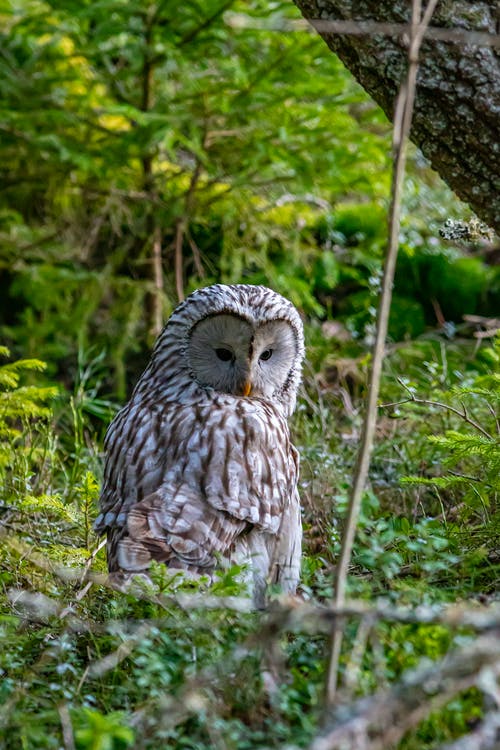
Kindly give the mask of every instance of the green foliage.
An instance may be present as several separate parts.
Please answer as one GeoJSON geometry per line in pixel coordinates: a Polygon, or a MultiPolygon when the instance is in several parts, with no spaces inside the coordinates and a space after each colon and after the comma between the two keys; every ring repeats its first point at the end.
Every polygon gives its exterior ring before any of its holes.
{"type": "MultiPolygon", "coordinates": [[[[460,388],[456,387],[444,394],[444,403],[436,408],[446,409],[448,402],[452,406],[455,425],[452,429],[446,429],[443,435],[430,435],[427,440],[436,450],[436,463],[442,467],[438,472],[432,471],[432,476],[409,477],[401,480],[409,484],[416,484],[433,488],[442,505],[449,497],[453,503],[451,513],[458,518],[459,523],[452,522],[448,532],[454,540],[455,548],[459,543],[464,559],[464,568],[471,567],[475,581],[483,579],[485,587],[494,586],[500,572],[500,567],[495,557],[500,541],[500,439],[498,431],[498,412],[500,401],[500,380],[498,376],[498,365],[500,361],[500,342],[498,336],[493,346],[485,350],[483,357],[493,368],[490,372],[479,374],[472,378],[469,386],[460,388]],[[465,522],[466,530],[461,529],[465,522]]],[[[450,513],[445,509],[445,517],[450,513]]]]}
{"type": "MultiPolygon", "coordinates": [[[[38,360],[25,359],[12,362],[0,366],[0,479],[4,488],[4,502],[7,502],[10,494],[25,490],[29,485],[34,466],[42,465],[45,458],[45,446],[39,443],[35,437],[42,432],[45,442],[47,438],[46,426],[51,416],[50,402],[57,396],[57,388],[28,385],[21,385],[21,378],[27,373],[44,371],[45,367],[44,363],[38,360]]],[[[9,357],[9,350],[5,347],[0,347],[0,356],[9,357]]]]}
{"type": "MultiPolygon", "coordinates": [[[[353,555],[353,564],[359,567],[361,573],[369,572],[379,584],[381,588],[404,571],[406,575],[417,577],[424,576],[428,582],[448,570],[451,565],[457,563],[457,557],[449,551],[449,541],[446,529],[439,521],[431,518],[422,518],[413,522],[406,517],[380,514],[380,502],[374,494],[366,493],[359,521],[356,546],[353,555]]],[[[335,500],[339,519],[344,516],[347,506],[347,496],[337,496],[335,500]]],[[[336,558],[340,551],[340,537],[337,530],[333,537],[333,552],[336,558]]]]}
{"type": "Polygon", "coordinates": [[[492,363],[494,370],[488,374],[479,374],[472,378],[469,387],[453,387],[445,396],[445,403],[437,407],[446,410],[449,402],[451,411],[459,428],[447,429],[444,435],[429,435],[429,442],[437,448],[443,467],[449,470],[444,475],[410,480],[427,483],[441,489],[455,488],[459,484],[460,494],[465,505],[465,513],[470,516],[478,514],[486,518],[498,513],[498,501],[500,497],[500,439],[498,435],[498,410],[500,403],[500,380],[497,371],[500,360],[500,341],[497,337],[496,343],[484,352],[484,359],[492,363]]]}
{"type": "Polygon", "coordinates": [[[160,302],[166,314],[174,307],[174,247],[182,221],[183,270],[188,288],[217,279],[261,279],[291,294],[295,301],[314,312],[321,311],[303,280],[320,251],[301,239],[299,227],[318,211],[306,196],[313,190],[333,202],[355,189],[379,203],[387,197],[387,137],[378,135],[383,118],[320,40],[306,35],[264,33],[251,25],[255,16],[278,24],[298,14],[290,3],[232,3],[231,12],[214,0],[202,7],[154,2],[64,2],[35,0],[25,4],[6,0],[2,8],[0,111],[3,124],[2,165],[5,188],[0,214],[0,269],[9,269],[1,282],[8,300],[6,333],[14,345],[25,351],[37,351],[51,363],[92,345],[107,349],[114,363],[117,391],[124,393],[123,355],[138,352],[132,341],[147,339],[152,321],[143,315],[156,291],[150,270],[153,235],[159,231],[162,242],[165,289],[160,302]],[[286,259],[282,271],[273,259],[273,246],[278,241],[286,259]],[[241,27],[232,23],[241,15],[251,22],[241,27]],[[346,149],[346,137],[356,142],[356,149],[346,149]],[[283,198],[292,202],[277,208],[283,198]]]}
{"type": "MultiPolygon", "coordinates": [[[[108,0],[98,3],[5,0],[1,8],[0,117],[2,124],[2,195],[0,199],[0,331],[16,355],[44,358],[53,373],[72,381],[78,351],[106,352],[108,389],[123,399],[128,387],[126,374],[140,370],[152,339],[155,306],[166,316],[176,303],[176,246],[183,256],[180,272],[186,291],[217,280],[265,283],[284,293],[309,315],[340,318],[356,336],[370,335],[386,229],[385,211],[389,185],[388,130],[385,120],[318,37],[261,30],[262,20],[274,29],[298,14],[291,3],[232,3],[230,10],[213,0],[203,7],[108,0]],[[158,291],[152,267],[154,237],[160,239],[164,287],[158,291]]],[[[438,305],[446,319],[457,322],[463,313],[498,309],[500,282],[498,272],[478,259],[451,253],[437,240],[441,213],[459,214],[442,187],[426,175],[425,182],[410,181],[407,200],[413,227],[405,222],[390,335],[397,340],[420,334],[435,318],[438,305]]]]}
{"type": "Polygon", "coordinates": [[[80,723],[84,725],[75,731],[76,746],[81,750],[122,750],[133,745],[134,741],[134,733],[131,728],[125,725],[125,718],[123,712],[113,712],[103,715],[98,711],[92,709],[84,708],[81,713],[80,723]]]}
{"type": "MultiPolygon", "coordinates": [[[[276,31],[299,14],[292,4],[209,0],[205,4],[105,0],[5,0],[0,3],[0,171],[0,332],[14,359],[0,367],[0,641],[0,748],[148,749],[161,747],[254,749],[259,747],[308,746],[320,721],[327,638],[318,634],[267,632],[262,614],[178,606],[176,595],[204,595],[207,581],[188,582],[158,565],[151,571],[155,587],[120,593],[98,583],[107,563],[92,529],[99,489],[103,432],[117,406],[105,393],[124,395],[147,360],[158,306],[164,318],[176,304],[180,276],[185,292],[214,281],[266,283],[291,299],[305,315],[308,346],[305,385],[293,426],[301,454],[305,539],[301,595],[319,602],[330,596],[360,428],[360,403],[364,394],[387,228],[385,216],[390,175],[388,124],[319,38],[304,33],[276,31]],[[161,273],[153,272],[156,244],[161,245],[161,273]],[[84,572],[97,576],[88,587],[84,572]]],[[[500,297],[500,272],[487,263],[480,232],[465,253],[439,240],[442,221],[468,216],[412,153],[389,333],[394,342],[385,360],[383,399],[393,405],[381,411],[369,487],[365,494],[348,591],[370,601],[381,595],[395,604],[429,605],[495,594],[499,572],[497,552],[499,535],[498,348],[460,339],[462,314],[497,315],[500,297]]],[[[468,634],[439,625],[380,623],[372,628],[351,687],[359,695],[393,682],[423,657],[438,659],[468,634]]],[[[407,749],[435,747],[461,734],[481,713],[481,695],[472,689],[426,720],[401,745],[407,749]]],[[[352,620],[347,625],[342,667],[348,683],[364,629],[352,620]]],[[[238,567],[222,572],[208,592],[216,597],[244,595],[238,567]]]]}
{"type": "MultiPolygon", "coordinates": [[[[316,731],[320,715],[325,665],[325,637],[303,633],[272,635],[263,630],[262,614],[217,609],[185,609],[174,601],[179,594],[195,595],[206,590],[206,582],[186,582],[157,565],[152,573],[156,589],[145,587],[139,597],[95,585],[90,588],[57,572],[57,566],[82,568],[89,560],[96,572],[104,568],[104,552],[98,551],[91,528],[98,485],[90,468],[96,447],[90,425],[96,368],[84,365],[72,400],[79,417],[68,419],[46,482],[17,492],[16,504],[23,516],[10,515],[1,554],[0,639],[10,647],[0,649],[0,701],[7,709],[0,714],[0,746],[6,750],[17,747],[55,748],[61,745],[63,731],[72,733],[76,748],[209,747],[216,741],[220,746],[239,748],[306,746],[316,731]]],[[[446,519],[454,501],[455,484],[440,489],[444,518],[436,518],[427,500],[420,496],[419,513],[405,512],[398,472],[391,476],[385,468],[393,450],[393,436],[380,440],[375,458],[372,489],[365,496],[349,584],[350,593],[372,600],[381,595],[396,604],[440,604],[490,590],[498,573],[484,546],[493,522],[492,494],[487,515],[478,514],[472,529],[467,515],[446,519]]],[[[331,563],[338,553],[353,447],[338,431],[357,428],[357,418],[342,415],[334,393],[324,392],[312,409],[307,398],[301,402],[295,423],[296,439],[301,446],[303,473],[301,491],[305,507],[306,551],[303,567],[303,595],[320,599],[331,594],[331,563]]],[[[438,659],[467,635],[441,625],[381,623],[374,628],[357,670],[356,691],[363,694],[380,688],[380,674],[389,685],[422,658],[438,659]]],[[[493,347],[483,350],[459,395],[443,377],[443,369],[432,359],[430,346],[426,369],[419,364],[420,381],[405,384],[441,401],[469,398],[480,411],[467,416],[480,419],[484,430],[492,430],[491,393],[497,392],[497,350],[493,347]]],[[[457,698],[447,708],[431,716],[404,740],[401,748],[433,747],[465,732],[467,722],[481,715],[481,695],[473,691],[457,698]]],[[[437,440],[424,441],[421,422],[433,421],[435,435],[447,427],[443,417],[463,423],[463,416],[409,402],[398,408],[410,410],[411,422],[402,426],[419,441],[422,453],[409,453],[401,462],[419,466],[426,449],[459,463],[479,461],[479,454],[451,448],[437,440]]],[[[240,596],[242,592],[238,568],[223,572],[209,591],[216,596],[240,596]]],[[[342,669],[352,674],[351,656],[363,634],[352,622],[347,627],[342,669]]],[[[387,360],[387,372],[401,360],[400,348],[387,360]]],[[[396,387],[388,374],[383,385],[389,392],[396,387]]],[[[402,489],[411,498],[416,485],[405,484],[402,489]]],[[[51,435],[45,430],[38,438],[48,442],[51,435]]],[[[30,435],[41,417],[26,427],[30,435]]],[[[449,378],[454,379],[450,351],[449,378]]]]}
{"type": "MultiPolygon", "coordinates": [[[[409,303],[417,304],[420,311],[420,329],[413,332],[416,336],[424,331],[425,325],[436,319],[436,304],[446,320],[459,323],[463,315],[480,312],[493,315],[498,307],[497,269],[487,266],[478,257],[461,257],[458,253],[440,248],[425,247],[423,251],[416,253],[412,245],[403,245],[398,261],[395,284],[397,295],[409,303]]],[[[395,319],[397,314],[397,307],[392,311],[395,319]]]]}

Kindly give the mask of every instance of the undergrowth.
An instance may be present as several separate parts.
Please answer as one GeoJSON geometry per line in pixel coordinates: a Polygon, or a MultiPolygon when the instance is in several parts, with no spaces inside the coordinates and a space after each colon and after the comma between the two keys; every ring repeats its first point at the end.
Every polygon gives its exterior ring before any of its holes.
{"type": "MultiPolygon", "coordinates": [[[[268,629],[265,615],[244,609],[202,606],[208,593],[241,603],[237,570],[225,572],[207,593],[204,584],[182,583],[157,565],[153,575],[156,588],[117,593],[106,585],[104,552],[92,529],[98,495],[102,433],[113,407],[99,393],[100,361],[82,364],[77,388],[70,394],[41,383],[42,362],[27,359],[0,366],[1,589],[0,594],[0,748],[76,748],[80,750],[118,750],[122,748],[251,748],[307,745],[317,730],[320,717],[327,644],[326,635],[268,629]]],[[[498,417],[500,348],[498,342],[473,353],[462,345],[427,340],[395,347],[387,359],[382,405],[370,484],[364,500],[349,583],[350,595],[373,601],[379,597],[396,605],[437,605],[464,600],[490,601],[497,596],[500,573],[499,538],[500,447],[498,417]]],[[[292,427],[302,455],[301,493],[304,509],[305,543],[301,596],[308,601],[326,601],[331,597],[333,569],[338,552],[360,426],[365,360],[353,358],[360,378],[328,381],[323,352],[312,349],[303,396],[292,427]]],[[[347,622],[343,661],[344,695],[362,695],[391,684],[423,657],[437,659],[471,634],[442,625],[377,622],[367,628],[354,619],[347,622]]],[[[431,748],[467,731],[482,714],[482,696],[471,689],[420,724],[401,744],[407,750],[431,748]]]]}

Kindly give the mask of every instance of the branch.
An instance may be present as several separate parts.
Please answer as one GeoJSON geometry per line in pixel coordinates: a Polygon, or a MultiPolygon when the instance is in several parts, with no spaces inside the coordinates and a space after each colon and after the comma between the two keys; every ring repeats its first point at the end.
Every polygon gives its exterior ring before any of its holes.
{"type": "Polygon", "coordinates": [[[417,725],[427,716],[450,701],[456,694],[481,683],[481,678],[486,670],[496,678],[500,673],[500,642],[498,632],[479,637],[468,646],[457,649],[438,662],[430,665],[426,659],[413,671],[405,673],[401,681],[388,690],[380,691],[369,697],[362,698],[347,706],[340,706],[329,714],[328,720],[329,728],[311,743],[308,750],[384,750],[397,744],[406,732],[417,725]]]}
{"type": "MultiPolygon", "coordinates": [[[[197,154],[195,167],[191,175],[189,186],[184,196],[184,206],[183,215],[179,217],[176,222],[176,230],[174,244],[174,261],[176,292],[179,302],[183,301],[185,297],[184,293],[183,276],[183,255],[182,251],[184,238],[190,217],[192,213],[196,192],[203,167],[203,161],[197,154]]],[[[208,151],[207,140],[208,119],[205,119],[203,131],[202,146],[203,150],[208,151]]]]}
{"type": "MultiPolygon", "coordinates": [[[[282,596],[272,602],[267,612],[267,621],[274,630],[297,632],[329,633],[335,621],[355,617],[375,622],[381,621],[418,624],[423,625],[438,624],[455,628],[470,628],[478,632],[500,628],[500,603],[484,607],[460,604],[441,607],[422,605],[415,608],[407,607],[394,607],[392,603],[380,600],[374,605],[361,600],[350,600],[339,606],[331,603],[326,605],[309,602],[301,602],[295,597],[282,596]]],[[[146,587],[135,583],[133,579],[126,589],[127,595],[151,601],[165,608],[177,607],[183,610],[227,610],[232,612],[247,613],[254,611],[250,597],[240,596],[217,596],[203,590],[198,593],[156,593],[153,583],[146,587]]],[[[108,575],[88,569],[88,565],[70,568],[56,563],[32,549],[30,545],[0,530],[0,542],[38,568],[55,576],[66,583],[76,582],[80,586],[90,583],[116,590],[108,575]]],[[[32,612],[45,618],[53,616],[66,617],[70,609],[42,594],[22,590],[10,589],[9,599],[21,606],[28,620],[32,612]]],[[[73,597],[78,603],[86,592],[86,586],[73,597]]],[[[102,548],[103,541],[97,549],[102,548]]]]}
{"type": "MultiPolygon", "coordinates": [[[[407,24],[387,23],[372,21],[350,20],[336,20],[310,19],[309,23],[320,33],[327,33],[354,36],[368,36],[379,35],[391,37],[400,37],[410,32],[410,28],[407,24]]],[[[500,47],[500,35],[457,28],[447,28],[431,27],[426,30],[425,34],[427,39],[438,41],[443,41],[461,44],[496,47],[500,47]]]]}
{"type": "MultiPolygon", "coordinates": [[[[410,29],[408,24],[381,22],[373,20],[333,20],[317,18],[305,19],[281,19],[278,24],[273,18],[271,23],[266,19],[259,19],[243,13],[231,12],[225,16],[225,24],[234,29],[247,29],[278,33],[289,32],[309,32],[313,30],[324,33],[352,36],[370,36],[377,35],[391,37],[399,37],[409,33],[410,29]]],[[[500,47],[500,35],[491,33],[459,28],[447,28],[432,26],[426,32],[426,38],[431,40],[453,42],[451,43],[483,46],[500,47]]]]}
{"type": "Polygon", "coordinates": [[[179,48],[193,41],[197,35],[207,28],[225,12],[234,2],[234,0],[226,0],[215,12],[196,27],[183,36],[177,45],[179,48]]]}
{"type": "MultiPolygon", "coordinates": [[[[406,81],[401,84],[396,103],[393,132],[393,144],[394,158],[391,205],[389,215],[389,240],[382,284],[382,290],[377,318],[377,327],[360,448],[357,461],[340,555],[336,570],[334,594],[334,601],[337,606],[342,606],[344,602],[348,570],[362,497],[368,473],[377,417],[377,406],[382,366],[384,356],[399,238],[401,198],[406,160],[406,147],[412,118],[418,67],[418,54],[425,32],[438,0],[430,0],[422,18],[420,0],[413,0],[409,50],[408,54],[409,66],[406,81]]],[[[326,686],[326,703],[332,704],[335,697],[343,632],[337,623],[333,631],[326,686]]]]}
{"type": "Polygon", "coordinates": [[[463,409],[461,411],[454,407],[445,403],[426,399],[417,398],[407,387],[402,380],[398,378],[398,382],[408,391],[409,397],[400,401],[381,404],[379,408],[388,408],[403,405],[407,403],[414,403],[441,408],[455,414],[467,423],[473,427],[485,437],[489,440],[493,440],[493,436],[489,433],[478,423],[469,417],[466,407],[462,405],[463,409]]]}
{"type": "Polygon", "coordinates": [[[58,706],[58,711],[60,719],[65,750],[75,750],[75,746],[73,730],[70,713],[69,712],[67,703],[63,703],[58,706]]]}
{"type": "Polygon", "coordinates": [[[155,339],[160,333],[163,326],[163,295],[164,289],[162,265],[162,235],[160,226],[157,223],[154,229],[152,255],[153,276],[154,286],[153,309],[153,317],[151,334],[155,339]]]}
{"type": "Polygon", "coordinates": [[[440,750],[498,750],[500,737],[500,709],[486,715],[484,721],[472,732],[462,737],[456,741],[441,747],[440,750]]]}

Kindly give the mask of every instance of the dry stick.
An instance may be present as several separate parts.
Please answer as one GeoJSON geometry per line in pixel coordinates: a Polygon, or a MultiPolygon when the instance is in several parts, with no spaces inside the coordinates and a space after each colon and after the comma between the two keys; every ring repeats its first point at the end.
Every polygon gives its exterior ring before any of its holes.
{"type": "MultiPolygon", "coordinates": [[[[272,25],[244,14],[245,13],[226,13],[225,24],[231,28],[261,30],[278,33],[289,32],[295,32],[339,34],[345,36],[369,36],[378,35],[397,38],[408,32],[408,25],[403,23],[379,22],[372,20],[365,21],[357,20],[338,20],[315,18],[287,19],[278,24],[273,18],[272,25]]],[[[426,31],[426,36],[429,40],[481,46],[500,47],[500,35],[488,32],[457,28],[446,28],[433,26],[426,31]]]]}
{"type": "MultiPolygon", "coordinates": [[[[352,36],[358,36],[381,35],[391,37],[397,37],[407,32],[407,27],[403,24],[378,22],[374,21],[342,20],[311,19],[302,25],[302,29],[307,31],[307,25],[311,24],[319,33],[335,33],[352,36]]],[[[466,44],[482,46],[500,47],[500,35],[468,29],[431,27],[425,33],[431,41],[445,41],[460,44],[466,44]]]]}
{"type": "MultiPolygon", "coordinates": [[[[420,0],[413,0],[409,50],[409,67],[406,82],[401,86],[396,104],[393,132],[393,147],[394,159],[391,203],[389,215],[389,240],[382,284],[382,290],[377,318],[377,325],[366,407],[360,446],[349,505],[345,531],[336,571],[334,605],[341,608],[344,603],[347,576],[362,496],[368,472],[376,423],[378,398],[382,365],[384,354],[398,246],[401,198],[406,159],[406,145],[412,117],[418,67],[418,55],[424,34],[438,0],[430,0],[422,19],[420,0]]],[[[334,701],[338,677],[338,671],[343,633],[342,625],[339,621],[333,630],[326,686],[326,705],[334,701]]]]}
{"type": "MultiPolygon", "coordinates": [[[[174,262],[176,291],[179,303],[185,299],[183,280],[183,247],[184,237],[187,231],[188,223],[192,210],[195,193],[202,170],[202,162],[198,157],[195,168],[191,176],[190,183],[185,195],[184,204],[184,214],[178,218],[176,224],[176,231],[174,243],[174,262]]],[[[207,149],[207,126],[205,121],[203,143],[203,148],[207,149]]]]}
{"type": "MultiPolygon", "coordinates": [[[[492,604],[487,607],[467,606],[462,603],[440,607],[425,605],[415,607],[395,607],[390,602],[379,600],[374,605],[362,600],[349,600],[339,607],[334,604],[327,606],[310,602],[298,604],[296,600],[284,597],[272,603],[267,619],[274,631],[293,632],[326,633],[331,632],[332,625],[337,619],[357,618],[381,621],[422,624],[438,624],[454,628],[470,628],[479,632],[500,628],[500,604],[492,604]]],[[[181,592],[171,595],[148,593],[147,588],[131,585],[127,590],[127,594],[153,602],[165,608],[178,607],[185,611],[194,610],[224,610],[246,614],[254,611],[250,597],[218,596],[205,592],[191,594],[181,592]]],[[[6,534],[0,526],[0,542],[35,566],[67,583],[76,581],[80,586],[84,580],[116,591],[107,574],[89,570],[85,567],[71,568],[60,565],[32,549],[29,545],[17,538],[6,534]]],[[[67,608],[39,592],[32,592],[11,588],[7,594],[11,604],[20,603],[28,619],[34,619],[29,612],[50,616],[57,615],[61,617],[67,608]]],[[[81,601],[85,588],[75,596],[75,601],[81,601]]]]}
{"type": "Polygon", "coordinates": [[[498,750],[500,733],[500,710],[490,712],[486,715],[482,723],[472,732],[464,736],[453,742],[441,747],[440,750],[498,750]]]}
{"type": "Polygon", "coordinates": [[[202,263],[200,250],[198,246],[194,240],[189,232],[188,233],[187,238],[192,252],[194,265],[197,273],[200,279],[204,279],[206,275],[202,263]]]}
{"type": "Polygon", "coordinates": [[[179,302],[183,301],[185,297],[183,283],[183,258],[182,249],[184,234],[184,220],[182,217],[177,219],[176,226],[176,231],[174,245],[175,251],[174,258],[175,278],[176,292],[179,302]]]}
{"type": "MultiPolygon", "coordinates": [[[[452,629],[468,629],[477,633],[500,629],[500,605],[492,605],[483,608],[454,605],[440,608],[424,605],[417,607],[394,607],[388,603],[379,602],[375,605],[370,605],[365,602],[349,602],[342,608],[284,601],[283,603],[273,602],[272,609],[262,621],[261,632],[286,633],[328,634],[337,620],[358,619],[372,627],[374,623],[382,622],[426,625],[440,625],[452,629]]],[[[25,620],[45,624],[51,618],[67,619],[69,628],[78,632],[100,632],[119,623],[126,624],[125,620],[118,621],[109,620],[103,625],[81,619],[61,603],[40,592],[12,588],[7,590],[7,596],[14,613],[25,620]]],[[[167,612],[166,616],[142,621],[137,619],[133,621],[134,627],[146,622],[159,627],[168,627],[174,615],[171,610],[180,610],[186,614],[193,611],[199,614],[215,610],[245,615],[253,612],[251,601],[248,597],[218,597],[206,593],[192,594],[179,594],[170,596],[160,595],[140,598],[158,605],[167,612]]],[[[200,627],[206,626],[202,621],[200,627]]]]}
{"type": "Polygon", "coordinates": [[[380,690],[370,696],[361,698],[347,706],[343,706],[333,712],[324,731],[311,742],[308,750],[385,750],[396,745],[407,731],[416,726],[433,711],[445,705],[457,694],[474,686],[480,686],[486,675],[494,682],[500,674],[500,649],[497,631],[476,638],[465,646],[456,649],[437,662],[429,664],[425,659],[414,669],[404,673],[401,679],[388,690],[380,690]]]}
{"type": "Polygon", "coordinates": [[[152,253],[153,276],[154,282],[154,296],[153,319],[152,333],[155,338],[160,334],[163,326],[163,296],[164,288],[162,266],[162,254],[161,229],[159,225],[156,225],[154,231],[152,253]]]}
{"type": "Polygon", "coordinates": [[[64,746],[65,750],[75,750],[75,746],[72,723],[67,703],[63,703],[58,706],[58,711],[60,719],[63,738],[64,746]]]}

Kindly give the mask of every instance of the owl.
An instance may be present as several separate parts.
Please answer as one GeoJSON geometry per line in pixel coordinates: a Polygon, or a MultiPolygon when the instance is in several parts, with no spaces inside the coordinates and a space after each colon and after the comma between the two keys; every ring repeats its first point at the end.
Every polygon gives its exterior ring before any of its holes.
{"type": "Polygon", "coordinates": [[[304,352],[303,326],[298,312],[288,300],[264,286],[218,284],[196,291],[177,307],[158,338],[150,360],[125,407],[115,417],[106,433],[104,478],[96,530],[107,535],[108,568],[115,580],[148,570],[152,559],[165,563],[169,569],[212,578],[220,566],[239,564],[256,607],[264,606],[267,584],[278,583],[285,592],[294,593],[299,579],[302,531],[298,490],[299,456],[291,441],[287,420],[294,411],[304,352]]]}

